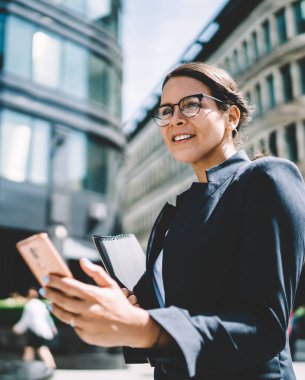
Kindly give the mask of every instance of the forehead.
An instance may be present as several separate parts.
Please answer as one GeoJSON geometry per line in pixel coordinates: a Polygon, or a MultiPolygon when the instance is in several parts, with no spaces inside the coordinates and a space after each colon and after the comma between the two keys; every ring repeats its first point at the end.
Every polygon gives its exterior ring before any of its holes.
{"type": "Polygon", "coordinates": [[[174,77],[168,80],[163,89],[161,97],[161,104],[168,103],[176,103],[182,98],[187,96],[196,94],[203,93],[210,95],[211,93],[209,87],[200,81],[196,79],[183,76],[181,77],[174,77]]]}

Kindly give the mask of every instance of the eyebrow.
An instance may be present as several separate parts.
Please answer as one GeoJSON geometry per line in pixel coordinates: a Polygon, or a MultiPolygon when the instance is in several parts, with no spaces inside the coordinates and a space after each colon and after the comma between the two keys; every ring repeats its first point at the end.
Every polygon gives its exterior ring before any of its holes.
{"type": "Polygon", "coordinates": [[[174,104],[172,103],[163,103],[165,104],[160,104],[159,107],[167,106],[171,106],[174,104]]]}

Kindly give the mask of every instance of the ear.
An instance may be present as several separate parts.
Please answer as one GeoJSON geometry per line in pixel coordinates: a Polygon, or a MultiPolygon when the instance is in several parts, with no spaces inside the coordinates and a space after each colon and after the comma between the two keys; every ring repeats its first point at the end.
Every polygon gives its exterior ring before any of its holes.
{"type": "Polygon", "coordinates": [[[240,112],[239,108],[235,105],[232,105],[226,112],[228,125],[230,128],[232,130],[237,128],[240,118],[240,112]]]}

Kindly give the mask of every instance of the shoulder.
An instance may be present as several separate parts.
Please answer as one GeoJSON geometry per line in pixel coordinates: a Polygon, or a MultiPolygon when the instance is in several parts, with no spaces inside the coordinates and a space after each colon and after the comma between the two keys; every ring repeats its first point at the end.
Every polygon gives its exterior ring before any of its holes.
{"type": "Polygon", "coordinates": [[[260,158],[256,160],[249,162],[246,166],[242,167],[236,179],[241,179],[243,178],[251,182],[256,181],[259,183],[265,182],[268,183],[272,183],[276,185],[284,185],[292,182],[290,181],[300,183],[301,186],[304,185],[304,182],[301,174],[297,166],[292,162],[287,159],[269,156],[268,157],[260,158]]]}
{"type": "Polygon", "coordinates": [[[28,309],[40,309],[44,307],[45,307],[44,303],[38,299],[30,299],[32,300],[28,301],[25,307],[28,309]]]}

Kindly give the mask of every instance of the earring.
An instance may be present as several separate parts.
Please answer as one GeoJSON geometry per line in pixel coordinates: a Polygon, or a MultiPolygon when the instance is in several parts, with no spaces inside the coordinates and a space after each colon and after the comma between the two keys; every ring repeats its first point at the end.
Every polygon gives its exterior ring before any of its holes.
{"type": "Polygon", "coordinates": [[[232,129],[232,137],[234,140],[238,140],[239,136],[239,132],[238,132],[237,128],[233,128],[235,129],[232,129]]]}

